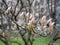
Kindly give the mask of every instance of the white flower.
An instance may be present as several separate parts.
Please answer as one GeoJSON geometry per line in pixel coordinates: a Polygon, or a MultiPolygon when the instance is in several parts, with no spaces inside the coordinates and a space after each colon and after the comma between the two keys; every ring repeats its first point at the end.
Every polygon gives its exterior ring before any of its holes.
{"type": "Polygon", "coordinates": [[[45,17],[47,16],[44,16],[43,15],[42,20],[47,18],[45,17]]]}
{"type": "Polygon", "coordinates": [[[41,25],[44,25],[46,22],[46,16],[43,16],[40,21],[41,25]]]}
{"type": "Polygon", "coordinates": [[[54,22],[50,25],[54,25],[56,23],[54,22]]]}
{"type": "Polygon", "coordinates": [[[9,6],[7,10],[10,10],[12,8],[10,7],[9,6]]]}
{"type": "Polygon", "coordinates": [[[27,18],[29,18],[29,11],[26,15],[27,18]]]}
{"type": "Polygon", "coordinates": [[[51,18],[46,22],[48,23],[53,19],[51,18]]]}
{"type": "Polygon", "coordinates": [[[22,12],[20,15],[20,18],[21,20],[24,19],[24,14],[26,13],[22,12]]]}
{"type": "Polygon", "coordinates": [[[32,16],[34,15],[30,14],[30,19],[34,17],[32,16]]]}
{"type": "Polygon", "coordinates": [[[19,15],[22,16],[24,15],[24,12],[23,12],[19,15]]]}

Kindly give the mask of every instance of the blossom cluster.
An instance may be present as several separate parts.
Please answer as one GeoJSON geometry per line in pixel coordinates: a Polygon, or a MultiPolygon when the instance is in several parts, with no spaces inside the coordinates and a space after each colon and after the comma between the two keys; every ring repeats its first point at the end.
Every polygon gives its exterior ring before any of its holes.
{"type": "MultiPolygon", "coordinates": [[[[47,19],[47,16],[43,16],[42,18],[35,18],[35,16],[33,14],[29,13],[22,12],[18,17],[19,17],[19,20],[18,21],[20,25],[20,26],[24,25],[22,26],[26,25],[26,28],[29,30],[35,30],[35,27],[37,31],[38,29],[38,27],[42,28],[40,27],[42,26],[44,28],[45,28],[50,32],[52,32],[54,27],[54,23],[56,22],[52,22],[52,18],[47,19]],[[37,25],[41,25],[40,26],[39,26],[37,25]],[[21,22],[19,22],[19,21],[20,21],[21,22]]],[[[39,29],[41,30],[43,29],[39,29]]]]}

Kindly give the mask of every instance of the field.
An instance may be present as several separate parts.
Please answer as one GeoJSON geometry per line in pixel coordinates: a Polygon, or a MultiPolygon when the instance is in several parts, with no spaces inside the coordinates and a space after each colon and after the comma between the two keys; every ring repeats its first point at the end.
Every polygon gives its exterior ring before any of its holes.
{"type": "MultiPolygon", "coordinates": [[[[51,39],[50,37],[44,37],[38,36],[40,37],[37,37],[33,44],[34,45],[48,45],[48,44],[51,39]]],[[[16,38],[14,39],[13,39],[9,41],[9,45],[19,45],[17,43],[13,43],[13,41],[17,41],[17,42],[22,44],[23,45],[24,45],[24,41],[23,43],[22,39],[16,38]]],[[[55,45],[60,45],[60,39],[56,41],[55,45]]],[[[4,45],[4,43],[0,41],[0,45],[4,45]]]]}

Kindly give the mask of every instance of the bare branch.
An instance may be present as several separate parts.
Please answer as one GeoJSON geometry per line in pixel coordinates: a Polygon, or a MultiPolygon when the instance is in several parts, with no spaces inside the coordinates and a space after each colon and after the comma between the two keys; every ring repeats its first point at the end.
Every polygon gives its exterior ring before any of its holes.
{"type": "Polygon", "coordinates": [[[17,0],[17,3],[14,9],[14,13],[15,15],[16,8],[19,2],[19,0],[17,0]]]}
{"type": "Polygon", "coordinates": [[[31,6],[32,5],[34,0],[30,3],[30,0],[26,0],[29,2],[29,6],[31,6]]]}
{"type": "Polygon", "coordinates": [[[6,0],[2,0],[2,1],[6,6],[6,10],[8,7],[8,6],[5,1],[6,0]]]}

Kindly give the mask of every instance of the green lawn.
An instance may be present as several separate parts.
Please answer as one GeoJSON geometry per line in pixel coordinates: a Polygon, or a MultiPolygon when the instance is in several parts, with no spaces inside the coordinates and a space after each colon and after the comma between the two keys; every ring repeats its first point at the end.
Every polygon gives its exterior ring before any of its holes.
{"type": "MultiPolygon", "coordinates": [[[[33,45],[48,45],[48,44],[51,39],[50,37],[38,37],[35,41],[33,45]]],[[[57,43],[55,44],[60,45],[60,39],[55,42],[57,43]]]]}
{"type": "MultiPolygon", "coordinates": [[[[38,36],[40,37],[37,37],[33,44],[34,45],[48,45],[48,44],[51,39],[50,37],[44,37],[38,36]]],[[[16,41],[20,43],[23,45],[24,45],[24,42],[22,41],[23,40],[18,38],[14,40],[14,41],[18,40],[16,41]]],[[[17,45],[19,44],[15,43],[9,42],[10,45],[17,45]]],[[[60,45],[60,39],[55,42],[57,43],[55,44],[60,45]]],[[[4,45],[3,42],[0,41],[0,45],[4,45]]]]}

